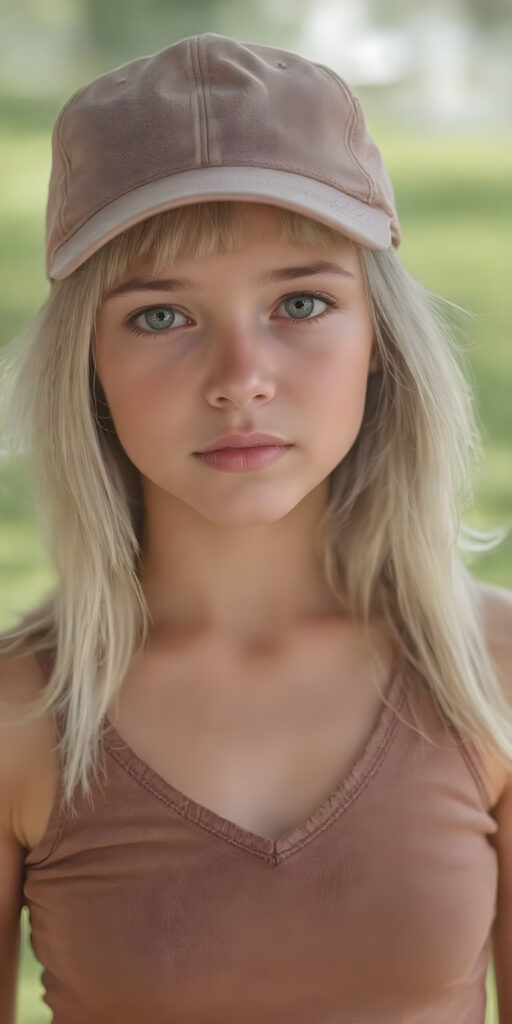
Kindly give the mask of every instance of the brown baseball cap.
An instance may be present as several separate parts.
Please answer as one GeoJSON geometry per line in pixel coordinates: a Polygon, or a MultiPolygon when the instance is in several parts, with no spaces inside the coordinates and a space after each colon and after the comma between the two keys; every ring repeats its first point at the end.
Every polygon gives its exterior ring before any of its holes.
{"type": "Polygon", "coordinates": [[[108,241],[144,218],[177,206],[211,200],[244,200],[274,204],[301,212],[337,229],[371,250],[400,245],[401,235],[392,186],[379,149],[369,135],[360,103],[345,81],[333,69],[277,47],[243,42],[209,31],[183,39],[150,56],[141,57],[100,76],[74,93],[60,110],[52,133],[52,160],[46,218],[46,268],[48,279],[65,279],[108,241]]]}

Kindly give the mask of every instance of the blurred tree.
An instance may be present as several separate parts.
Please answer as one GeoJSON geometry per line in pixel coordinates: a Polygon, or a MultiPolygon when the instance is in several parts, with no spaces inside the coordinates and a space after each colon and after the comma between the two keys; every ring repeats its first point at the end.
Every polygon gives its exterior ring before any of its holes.
{"type": "Polygon", "coordinates": [[[84,0],[84,6],[91,44],[98,54],[104,54],[125,61],[150,53],[155,49],[156,39],[163,45],[200,31],[218,31],[222,18],[222,13],[216,0],[195,0],[194,4],[185,0],[146,0],[143,6],[138,0],[111,0],[107,3],[102,0],[84,0]]]}
{"type": "Polygon", "coordinates": [[[311,6],[310,0],[280,0],[279,5],[270,0],[260,0],[258,7],[241,5],[235,0],[148,0],[143,5],[136,0],[2,0],[2,32],[0,36],[0,92],[30,94],[34,100],[43,92],[61,91],[64,95],[79,87],[84,81],[132,59],[153,53],[184,37],[208,31],[232,36],[246,42],[259,42],[293,50],[302,24],[311,6]]]}
{"type": "Polygon", "coordinates": [[[309,0],[299,0],[278,5],[268,2],[252,6],[241,6],[237,0],[163,0],[148,0],[142,5],[136,0],[83,0],[90,41],[97,54],[124,62],[151,53],[184,37],[205,32],[215,32],[232,36],[246,41],[269,43],[270,38],[276,41],[269,45],[285,46],[284,39],[292,41],[309,5],[309,0]]]}
{"type": "Polygon", "coordinates": [[[512,26],[512,7],[509,0],[464,0],[462,7],[463,11],[482,27],[498,27],[507,24],[512,26]]]}
{"type": "Polygon", "coordinates": [[[370,16],[370,20],[375,24],[404,23],[413,13],[417,13],[422,10],[437,11],[440,15],[465,17],[482,29],[493,29],[506,24],[512,26],[512,8],[510,0],[449,0],[417,0],[412,9],[410,0],[367,0],[368,11],[370,16]]]}

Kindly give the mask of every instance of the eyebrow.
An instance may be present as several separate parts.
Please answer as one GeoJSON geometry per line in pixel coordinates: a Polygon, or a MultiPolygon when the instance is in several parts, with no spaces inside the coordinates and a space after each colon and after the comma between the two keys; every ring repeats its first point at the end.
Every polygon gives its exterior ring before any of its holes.
{"type": "MultiPolygon", "coordinates": [[[[299,265],[280,268],[265,272],[256,279],[256,284],[290,280],[300,277],[329,273],[355,279],[355,275],[337,264],[326,260],[320,260],[306,265],[299,265]]],[[[170,291],[189,288],[201,288],[200,282],[191,279],[177,278],[171,278],[158,280],[149,278],[133,278],[118,285],[109,291],[104,297],[104,302],[111,298],[127,292],[140,290],[159,291],[165,290],[170,291]]]]}

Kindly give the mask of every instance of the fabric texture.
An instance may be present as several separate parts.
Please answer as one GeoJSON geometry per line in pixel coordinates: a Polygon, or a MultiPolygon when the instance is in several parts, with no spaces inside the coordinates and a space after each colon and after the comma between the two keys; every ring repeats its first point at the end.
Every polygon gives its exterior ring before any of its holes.
{"type": "Polygon", "coordinates": [[[46,213],[46,272],[49,280],[66,278],[105,243],[130,226],[154,214],[188,203],[212,200],[244,200],[273,203],[309,215],[371,248],[382,249],[401,244],[401,235],[393,189],[378,146],[370,136],[359,101],[346,82],[333,69],[282,48],[240,41],[209,31],[183,39],[150,56],[138,58],[101,75],[75,92],[60,110],[52,132],[52,161],[46,213]]]}
{"type": "Polygon", "coordinates": [[[489,810],[488,782],[476,750],[445,721],[422,677],[401,658],[388,684],[378,721],[348,776],[308,819],[275,841],[254,834],[188,798],[144,763],[106,719],[102,731],[108,775],[94,790],[94,807],[84,800],[75,819],[60,813],[61,780],[45,836],[25,859],[24,902],[29,907],[33,950],[44,968],[42,979],[54,1024],[342,1024],[485,1024],[485,985],[497,891],[497,857],[488,839],[498,827],[489,810]]]}

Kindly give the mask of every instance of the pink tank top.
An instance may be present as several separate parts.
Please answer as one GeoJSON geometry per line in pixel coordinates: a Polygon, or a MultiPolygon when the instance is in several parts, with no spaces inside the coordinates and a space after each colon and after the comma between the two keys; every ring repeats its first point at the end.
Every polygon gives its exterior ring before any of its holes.
{"type": "Polygon", "coordinates": [[[24,901],[30,912],[32,947],[43,968],[44,999],[58,1024],[485,1024],[485,986],[497,892],[497,854],[488,839],[496,830],[482,764],[474,747],[445,722],[421,677],[401,658],[391,678],[377,723],[349,774],[308,818],[275,841],[254,834],[188,798],[144,763],[105,719],[102,735],[106,751],[107,779],[94,787],[94,808],[77,798],[77,818],[60,814],[61,781],[44,838],[25,858],[24,901]],[[428,743],[407,722],[417,724],[435,743],[428,743]]]}

